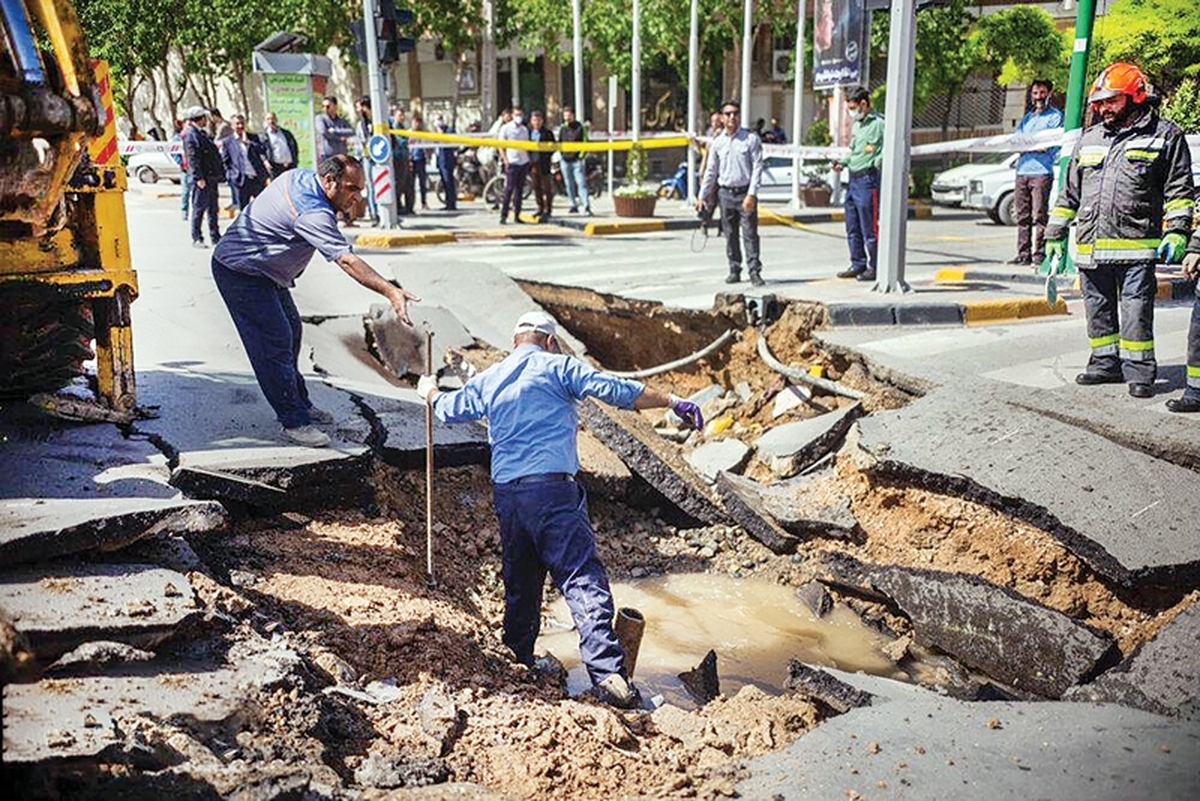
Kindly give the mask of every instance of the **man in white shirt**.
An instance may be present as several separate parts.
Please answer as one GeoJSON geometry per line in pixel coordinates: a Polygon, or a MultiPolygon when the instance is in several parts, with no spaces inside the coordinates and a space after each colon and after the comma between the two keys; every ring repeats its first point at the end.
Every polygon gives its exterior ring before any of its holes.
{"type": "MultiPolygon", "coordinates": [[[[500,224],[506,224],[511,202],[515,222],[521,223],[520,215],[524,186],[529,170],[530,158],[529,151],[519,148],[501,148],[500,153],[505,173],[505,186],[501,209],[500,224]]],[[[500,140],[523,141],[528,142],[530,137],[528,128],[524,124],[523,110],[518,106],[511,109],[512,117],[510,121],[501,126],[498,136],[500,140]]]]}
{"type": "Polygon", "coordinates": [[[704,201],[716,187],[719,206],[726,236],[726,250],[729,267],[726,283],[741,282],[742,260],[742,238],[745,244],[745,261],[751,284],[760,288],[765,282],[761,275],[760,247],[758,230],[757,197],[762,171],[762,145],[758,135],[741,126],[740,105],[735,101],[728,101],[721,106],[725,130],[711,142],[696,209],[703,211],[704,201]]]}

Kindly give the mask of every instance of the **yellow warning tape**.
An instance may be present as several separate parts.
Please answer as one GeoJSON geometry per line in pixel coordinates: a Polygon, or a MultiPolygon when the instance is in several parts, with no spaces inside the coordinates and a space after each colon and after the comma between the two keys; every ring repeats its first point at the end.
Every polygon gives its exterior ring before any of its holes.
{"type": "MultiPolygon", "coordinates": [[[[412,140],[416,139],[478,147],[510,148],[531,151],[599,152],[616,151],[626,151],[632,148],[634,141],[625,139],[606,141],[572,142],[557,142],[549,143],[509,140],[452,134],[421,130],[387,129],[386,133],[412,140]]],[[[688,146],[688,137],[682,134],[675,136],[666,136],[637,140],[644,149],[674,148],[688,146]]]]}

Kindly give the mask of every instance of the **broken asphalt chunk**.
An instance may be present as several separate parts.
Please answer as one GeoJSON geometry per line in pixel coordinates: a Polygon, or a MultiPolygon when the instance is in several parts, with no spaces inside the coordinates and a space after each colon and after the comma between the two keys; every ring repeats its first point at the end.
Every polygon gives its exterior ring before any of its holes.
{"type": "Polygon", "coordinates": [[[1073,688],[1067,694],[1067,699],[1112,702],[1193,720],[1200,718],[1200,661],[1196,658],[1200,651],[1200,602],[1195,602],[1167,624],[1151,639],[1143,644],[1121,663],[1089,684],[1073,688]]]}
{"type": "Polygon", "coordinates": [[[916,641],[949,654],[967,665],[1015,689],[1049,698],[1060,698],[1066,690],[1094,672],[1097,667],[1115,648],[1111,637],[1030,600],[1009,589],[968,574],[864,564],[845,556],[824,561],[836,580],[853,588],[864,583],[874,590],[886,595],[911,620],[916,641]]]}
{"type": "Polygon", "coordinates": [[[664,443],[651,427],[634,412],[609,408],[590,400],[578,404],[579,416],[593,434],[619,456],[631,470],[684,512],[697,520],[707,524],[725,522],[725,515],[713,498],[706,484],[675,451],[674,446],[664,443]]]}
{"type": "Polygon", "coordinates": [[[432,366],[435,372],[443,365],[446,349],[472,347],[476,341],[454,314],[445,307],[423,304],[410,309],[413,325],[405,324],[398,319],[390,305],[373,304],[364,320],[367,333],[367,343],[392,376],[424,375],[426,363],[426,327],[434,333],[432,366]]]}
{"type": "Polygon", "coordinates": [[[172,472],[171,483],[191,497],[239,502],[262,510],[276,511],[359,505],[370,500],[371,491],[367,479],[371,457],[365,448],[355,447],[349,451],[280,446],[185,452],[180,454],[178,466],[172,472]]]}
{"type": "Polygon", "coordinates": [[[691,696],[696,700],[699,705],[705,705],[719,696],[720,692],[719,678],[717,670],[717,655],[715,650],[710,650],[696,668],[679,674],[678,677],[691,696]]]}
{"type": "Polygon", "coordinates": [[[140,539],[161,533],[202,533],[223,528],[228,522],[226,511],[219,503],[207,501],[134,499],[41,499],[25,498],[0,501],[0,564],[11,565],[40,561],[95,550],[112,551],[120,549],[140,539]]]}
{"type": "Polygon", "coordinates": [[[745,531],[777,554],[786,554],[794,552],[799,540],[779,525],[764,509],[761,501],[760,486],[753,480],[723,472],[717,477],[717,489],[724,501],[730,519],[742,526],[745,531]]]}
{"type": "Polygon", "coordinates": [[[90,641],[101,640],[124,643],[141,648],[151,648],[166,639],[198,610],[188,579],[181,574],[151,565],[94,563],[66,565],[52,563],[36,568],[0,572],[0,606],[27,639],[36,657],[42,661],[52,661],[90,641]]]}
{"type": "Polygon", "coordinates": [[[789,659],[787,664],[788,678],[784,685],[789,689],[820,702],[837,713],[841,714],[853,709],[871,705],[873,695],[844,682],[823,670],[810,667],[795,659],[789,659]]]}
{"type": "Polygon", "coordinates": [[[735,437],[722,440],[706,442],[685,454],[685,460],[709,482],[715,482],[720,472],[738,472],[750,457],[751,449],[735,437]]]}
{"type": "Polygon", "coordinates": [[[767,465],[776,476],[786,478],[801,472],[838,447],[854,420],[863,414],[861,404],[856,403],[811,419],[787,423],[772,428],[762,435],[754,445],[759,459],[767,465]]]}

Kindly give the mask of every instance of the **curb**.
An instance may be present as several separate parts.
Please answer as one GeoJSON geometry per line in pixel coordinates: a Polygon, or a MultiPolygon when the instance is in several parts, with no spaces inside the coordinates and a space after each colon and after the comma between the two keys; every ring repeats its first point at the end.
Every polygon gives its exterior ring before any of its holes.
{"type": "MultiPolygon", "coordinates": [[[[944,268],[937,271],[934,278],[934,282],[955,283],[965,283],[976,282],[999,283],[1045,284],[1045,277],[1026,272],[1017,273],[974,270],[959,268],[944,268]]],[[[1196,283],[1180,276],[1160,276],[1157,281],[1156,301],[1181,301],[1192,300],[1196,283]]],[[[1059,288],[1079,289],[1077,276],[1059,276],[1055,279],[1059,288]]]]}
{"type": "Polygon", "coordinates": [[[458,241],[458,234],[451,232],[427,232],[421,233],[412,232],[408,233],[380,234],[371,234],[365,233],[356,235],[353,241],[354,245],[366,248],[396,248],[438,244],[454,242],[458,241]]]}
{"type": "Polygon", "coordinates": [[[835,327],[862,327],[975,325],[1006,322],[1045,316],[1065,315],[1069,313],[1066,302],[1061,297],[1053,308],[1040,298],[1006,298],[994,300],[951,303],[946,302],[901,304],[838,303],[825,305],[831,325],[835,327]]]}

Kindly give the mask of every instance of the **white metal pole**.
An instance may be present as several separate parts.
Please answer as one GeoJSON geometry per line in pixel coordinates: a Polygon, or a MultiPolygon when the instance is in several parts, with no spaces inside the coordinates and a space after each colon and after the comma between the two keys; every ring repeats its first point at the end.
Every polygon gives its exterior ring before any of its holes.
{"type": "Polygon", "coordinates": [[[583,77],[584,72],[582,50],[581,5],[582,0],[572,0],[572,7],[574,38],[573,45],[574,107],[576,118],[583,122],[591,115],[584,110],[583,100],[584,96],[583,77]]]}
{"type": "MultiPolygon", "coordinates": [[[[609,142],[613,141],[613,135],[615,124],[615,112],[618,90],[618,83],[615,75],[610,75],[608,82],[608,106],[607,133],[609,142]]],[[[607,154],[607,191],[611,199],[614,189],[614,151],[610,148],[607,154]]]]}
{"type": "Polygon", "coordinates": [[[485,131],[489,130],[497,115],[495,104],[496,91],[495,87],[496,63],[495,34],[495,10],[493,0],[483,0],[484,27],[481,54],[479,82],[481,94],[481,112],[483,117],[480,128],[485,131]]]}
{"type": "Polygon", "coordinates": [[[794,58],[794,71],[793,106],[791,144],[797,148],[793,157],[793,165],[792,208],[797,211],[800,207],[800,172],[801,160],[798,148],[801,142],[802,110],[804,83],[804,58],[807,14],[806,0],[798,0],[797,5],[796,47],[794,58]]]}
{"type": "MultiPolygon", "coordinates": [[[[367,58],[369,94],[372,105],[372,134],[382,133],[387,128],[387,115],[386,98],[380,69],[376,17],[376,0],[363,0],[364,39],[367,58]]],[[[372,165],[370,171],[364,174],[372,177],[366,190],[375,195],[380,227],[386,229],[396,227],[398,222],[396,207],[397,192],[391,162],[381,165],[372,165]],[[375,179],[387,182],[391,188],[382,195],[376,195],[375,179]]],[[[364,162],[371,159],[367,143],[363,142],[364,162]]]]}
{"type": "Polygon", "coordinates": [[[640,139],[641,128],[640,124],[641,102],[641,69],[640,46],[640,5],[639,0],[633,0],[632,15],[633,26],[632,47],[632,137],[635,142],[640,139]]]}
{"type": "Polygon", "coordinates": [[[753,50],[753,14],[754,4],[753,0],[744,0],[744,9],[742,55],[741,95],[740,99],[741,109],[741,121],[743,126],[749,128],[753,125],[750,107],[752,54],[753,50]]]}
{"type": "Polygon", "coordinates": [[[907,198],[912,116],[912,96],[915,62],[916,9],[914,0],[892,0],[885,116],[887,123],[884,130],[883,161],[881,169],[879,255],[877,279],[872,291],[887,293],[910,291],[904,279],[907,219],[907,198]]]}
{"type": "MultiPolygon", "coordinates": [[[[699,135],[698,126],[699,81],[699,63],[698,0],[691,0],[690,7],[688,88],[688,110],[687,129],[690,135],[695,136],[699,135]]],[[[684,194],[688,203],[695,204],[695,193],[697,162],[695,149],[689,147],[687,153],[687,189],[684,194]]]]}

